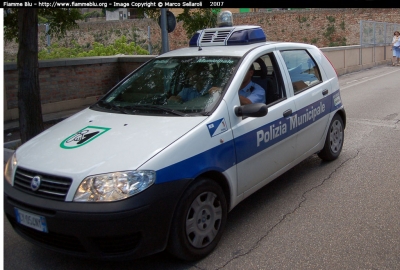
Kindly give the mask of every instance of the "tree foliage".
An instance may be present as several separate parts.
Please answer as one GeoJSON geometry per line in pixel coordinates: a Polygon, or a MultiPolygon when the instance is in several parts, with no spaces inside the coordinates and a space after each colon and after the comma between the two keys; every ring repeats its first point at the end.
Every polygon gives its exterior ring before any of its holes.
{"type": "Polygon", "coordinates": [[[189,40],[193,35],[195,33],[199,30],[206,28],[211,28],[216,26],[217,16],[221,9],[200,9],[184,8],[182,13],[177,16],[177,21],[183,21],[183,27],[185,30],[189,40]]]}
{"type": "MultiPolygon", "coordinates": [[[[81,14],[78,9],[74,8],[67,9],[57,8],[41,8],[37,10],[38,17],[40,20],[40,22],[49,23],[49,30],[48,34],[53,37],[61,37],[65,35],[67,30],[71,30],[79,27],[76,21],[83,18],[81,14]]],[[[6,10],[4,18],[4,38],[9,41],[15,40],[15,42],[18,42],[18,27],[17,16],[20,9],[16,8],[11,8],[6,10]]]]}
{"type": "MultiPolygon", "coordinates": [[[[222,10],[221,9],[199,8],[183,8],[183,12],[176,17],[177,22],[183,21],[183,27],[186,32],[188,38],[190,39],[196,31],[206,28],[215,27],[216,25],[218,13],[222,10]]],[[[159,16],[160,16],[161,12],[159,8],[152,8],[148,9],[144,8],[139,8],[138,10],[139,14],[147,15],[146,16],[155,20],[158,20],[159,16]]]]}
{"type": "Polygon", "coordinates": [[[147,17],[152,19],[154,20],[158,20],[158,18],[161,14],[161,9],[157,8],[138,8],[137,11],[139,16],[147,17]]]}
{"type": "Polygon", "coordinates": [[[56,59],[65,58],[87,57],[98,56],[109,56],[121,54],[128,55],[147,55],[150,53],[133,42],[128,43],[126,38],[123,34],[119,39],[115,40],[113,44],[106,46],[95,41],[92,46],[93,48],[89,51],[78,44],[76,41],[72,41],[72,46],[68,48],[64,47],[60,47],[58,43],[53,43],[50,47],[43,50],[39,52],[38,56],[40,60],[56,59]]]}
{"type": "Polygon", "coordinates": [[[93,11],[84,13],[83,16],[84,19],[90,18],[94,18],[103,17],[105,16],[105,13],[96,11],[96,10],[93,11]]]}

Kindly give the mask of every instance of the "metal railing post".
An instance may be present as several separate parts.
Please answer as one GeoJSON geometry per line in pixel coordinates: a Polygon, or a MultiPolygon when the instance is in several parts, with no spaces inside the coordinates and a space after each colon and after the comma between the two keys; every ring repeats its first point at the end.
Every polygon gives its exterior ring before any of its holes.
{"type": "Polygon", "coordinates": [[[360,48],[359,61],[359,65],[362,65],[362,53],[363,41],[362,43],[363,39],[363,22],[361,19],[360,24],[360,48]]]}

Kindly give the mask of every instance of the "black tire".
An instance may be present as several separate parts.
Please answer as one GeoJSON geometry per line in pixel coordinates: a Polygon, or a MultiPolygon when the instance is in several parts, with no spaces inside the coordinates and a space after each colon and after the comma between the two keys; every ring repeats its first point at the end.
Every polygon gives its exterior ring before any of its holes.
{"type": "Polygon", "coordinates": [[[344,138],[344,126],[343,121],[340,115],[336,114],[333,118],[329,126],[329,130],[328,130],[325,142],[324,147],[318,154],[321,159],[327,161],[331,161],[337,159],[341,152],[343,146],[344,138]]]}
{"type": "Polygon", "coordinates": [[[172,223],[167,250],[173,255],[183,260],[192,261],[198,260],[210,254],[217,245],[222,235],[226,223],[227,215],[227,205],[225,196],[221,188],[216,182],[206,178],[201,178],[188,188],[178,204],[172,223]]]}

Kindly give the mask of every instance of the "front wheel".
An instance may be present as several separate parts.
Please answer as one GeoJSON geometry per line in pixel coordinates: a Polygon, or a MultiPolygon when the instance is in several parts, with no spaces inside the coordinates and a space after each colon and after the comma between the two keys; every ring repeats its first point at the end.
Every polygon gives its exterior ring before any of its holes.
{"type": "Polygon", "coordinates": [[[333,118],[330,124],[328,132],[326,138],[324,147],[318,154],[318,155],[322,160],[331,161],[336,159],[340,154],[343,146],[344,138],[344,128],[343,121],[340,115],[336,114],[333,118]]]}
{"type": "Polygon", "coordinates": [[[191,261],[200,259],[208,255],[216,246],[221,238],[227,217],[227,205],[224,193],[221,188],[216,182],[206,178],[203,178],[198,181],[188,188],[180,201],[173,219],[167,250],[173,255],[181,259],[191,261]]]}

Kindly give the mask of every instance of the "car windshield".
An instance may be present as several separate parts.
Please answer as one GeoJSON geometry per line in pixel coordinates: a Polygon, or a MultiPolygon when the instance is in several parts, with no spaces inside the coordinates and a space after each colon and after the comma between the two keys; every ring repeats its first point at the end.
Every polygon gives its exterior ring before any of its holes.
{"type": "Polygon", "coordinates": [[[207,115],[218,104],[223,90],[230,78],[240,58],[228,57],[220,57],[210,56],[208,57],[184,57],[158,58],[154,59],[130,75],[97,103],[92,108],[94,109],[111,111],[119,113],[151,115],[178,115],[182,116],[207,115]],[[213,87],[219,91],[213,91],[210,95],[209,90],[213,87]]]}

